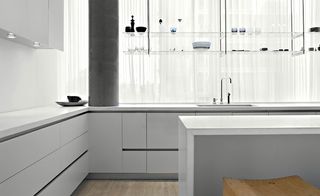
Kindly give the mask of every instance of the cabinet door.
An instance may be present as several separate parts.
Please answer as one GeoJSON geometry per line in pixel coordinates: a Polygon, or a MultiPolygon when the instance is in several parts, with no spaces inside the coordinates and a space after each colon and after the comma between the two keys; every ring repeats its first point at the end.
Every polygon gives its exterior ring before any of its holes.
{"type": "MultiPolygon", "coordinates": [[[[59,170],[59,151],[56,151],[51,154],[38,161],[0,184],[0,196],[15,196],[34,195],[53,179],[58,175],[61,170],[59,170]]],[[[43,147],[40,144],[39,148],[43,147]]]]}
{"type": "Polygon", "coordinates": [[[147,173],[178,173],[178,152],[176,151],[151,151],[147,152],[147,173]]]}
{"type": "Polygon", "coordinates": [[[40,42],[41,45],[48,45],[49,43],[49,9],[49,4],[48,0],[27,0],[27,8],[26,6],[27,14],[27,28],[24,36],[30,40],[33,41],[40,42]]]}
{"type": "Polygon", "coordinates": [[[0,0],[0,28],[1,28],[7,31],[12,32],[19,36],[26,38],[29,40],[39,42],[43,44],[48,44],[49,38],[48,29],[49,31],[49,4],[48,0],[0,0]]]}
{"type": "Polygon", "coordinates": [[[49,47],[52,48],[58,49],[63,51],[64,47],[64,0],[49,0],[49,47]]]}
{"type": "Polygon", "coordinates": [[[86,153],[78,160],[74,163],[57,178],[41,191],[38,196],[63,196],[72,195],[72,194],[79,184],[84,180],[88,173],[88,153],[86,153]]]}
{"type": "Polygon", "coordinates": [[[60,164],[61,170],[64,170],[66,168],[73,162],[78,158],[86,151],[88,150],[88,133],[86,133],[66,145],[59,149],[60,153],[60,160],[61,158],[60,164]]]}
{"type": "Polygon", "coordinates": [[[12,32],[18,35],[22,36],[26,32],[27,24],[27,0],[0,0],[0,28],[10,32],[12,32]]]}
{"type": "Polygon", "coordinates": [[[196,114],[192,113],[148,113],[147,116],[147,148],[160,149],[167,149],[178,148],[178,117],[181,116],[193,116],[196,114]]]}
{"type": "Polygon", "coordinates": [[[83,134],[88,131],[88,128],[87,115],[85,114],[78,116],[68,120],[64,121],[60,123],[60,144],[61,146],[65,145],[83,134]]]}
{"type": "Polygon", "coordinates": [[[120,173],[122,170],[122,143],[121,120],[121,113],[89,113],[89,148],[89,164],[90,172],[95,173],[120,173]]]}
{"type": "Polygon", "coordinates": [[[33,132],[22,136],[17,137],[7,141],[0,143],[0,156],[1,154],[0,163],[1,164],[0,171],[0,183],[6,179],[14,175],[38,161],[47,155],[55,151],[59,148],[59,123],[33,132]]]}
{"type": "Polygon", "coordinates": [[[123,141],[123,148],[127,148],[131,149],[138,148],[146,148],[146,113],[123,113],[122,116],[122,121],[123,141]]]}
{"type": "Polygon", "coordinates": [[[123,154],[123,172],[126,173],[146,173],[146,152],[144,151],[124,151],[123,154]]]}

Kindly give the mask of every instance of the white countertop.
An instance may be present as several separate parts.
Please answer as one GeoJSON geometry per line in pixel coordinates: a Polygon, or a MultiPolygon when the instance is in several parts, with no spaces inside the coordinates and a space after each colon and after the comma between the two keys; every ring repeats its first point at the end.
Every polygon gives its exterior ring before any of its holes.
{"type": "Polygon", "coordinates": [[[96,112],[124,112],[124,111],[128,112],[132,111],[133,112],[137,111],[144,112],[204,112],[253,112],[284,111],[320,111],[320,103],[255,103],[251,106],[235,106],[234,104],[228,105],[199,106],[195,104],[120,104],[119,106],[107,107],[90,107],[89,111],[96,112]]]}
{"type": "Polygon", "coordinates": [[[186,130],[191,132],[195,135],[251,135],[290,134],[320,134],[319,127],[320,129],[320,115],[274,115],[270,116],[268,115],[264,115],[258,116],[251,115],[247,116],[183,116],[179,117],[182,123],[186,130]]]}
{"type": "Polygon", "coordinates": [[[88,112],[88,107],[67,107],[51,106],[43,107],[24,110],[4,113],[0,113],[0,141],[4,140],[8,137],[14,136],[18,134],[22,134],[25,131],[48,124],[61,120],[83,113],[88,112]]]}
{"type": "Polygon", "coordinates": [[[288,111],[306,111],[311,112],[320,111],[320,103],[280,103],[282,104],[275,103],[271,104],[255,104],[249,107],[245,106],[198,106],[195,104],[120,104],[119,106],[109,107],[62,107],[55,105],[11,112],[0,113],[0,142],[19,134],[23,134],[25,131],[33,129],[83,113],[90,111],[91,112],[211,112],[215,113],[236,112],[249,112],[288,111]]]}

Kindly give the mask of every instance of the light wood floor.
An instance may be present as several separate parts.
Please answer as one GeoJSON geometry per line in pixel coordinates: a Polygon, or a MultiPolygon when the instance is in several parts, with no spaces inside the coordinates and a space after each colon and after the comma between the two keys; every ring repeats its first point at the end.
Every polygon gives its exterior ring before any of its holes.
{"type": "Polygon", "coordinates": [[[178,196],[178,182],[174,181],[121,181],[99,180],[88,180],[83,183],[72,196],[178,196]]]}

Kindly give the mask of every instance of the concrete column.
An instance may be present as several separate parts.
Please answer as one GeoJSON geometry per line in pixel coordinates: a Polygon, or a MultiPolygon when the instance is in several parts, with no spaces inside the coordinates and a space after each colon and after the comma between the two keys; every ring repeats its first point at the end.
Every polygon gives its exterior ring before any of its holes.
{"type": "Polygon", "coordinates": [[[119,79],[118,75],[119,69],[119,58],[118,53],[119,43],[118,38],[119,40],[119,21],[118,0],[89,0],[89,23],[90,28],[89,33],[89,45],[90,49],[89,60],[89,106],[114,106],[119,104],[119,79]]]}

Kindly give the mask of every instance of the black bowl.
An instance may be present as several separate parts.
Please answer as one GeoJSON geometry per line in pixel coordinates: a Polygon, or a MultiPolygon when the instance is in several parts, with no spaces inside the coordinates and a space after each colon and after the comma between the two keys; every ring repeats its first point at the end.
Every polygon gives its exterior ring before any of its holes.
{"type": "Polygon", "coordinates": [[[125,28],[125,32],[132,32],[131,27],[130,26],[126,26],[125,28]]]}
{"type": "Polygon", "coordinates": [[[147,28],[142,26],[138,27],[136,27],[136,31],[139,32],[146,32],[147,28]]]}
{"type": "Polygon", "coordinates": [[[67,96],[69,102],[77,102],[81,101],[81,98],[77,96],[67,96]]]}
{"type": "Polygon", "coordinates": [[[311,29],[310,27],[310,32],[320,32],[320,27],[312,27],[311,29]]]}

